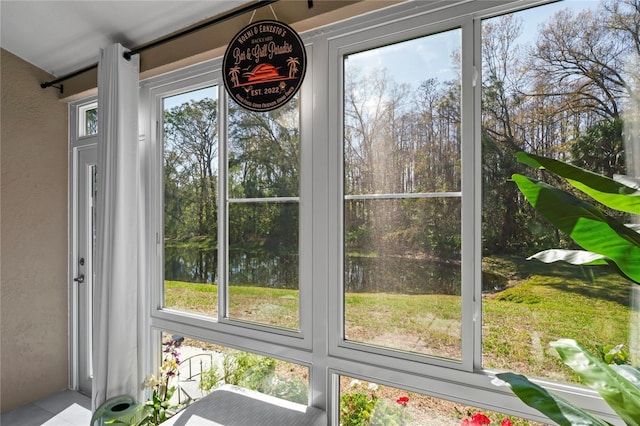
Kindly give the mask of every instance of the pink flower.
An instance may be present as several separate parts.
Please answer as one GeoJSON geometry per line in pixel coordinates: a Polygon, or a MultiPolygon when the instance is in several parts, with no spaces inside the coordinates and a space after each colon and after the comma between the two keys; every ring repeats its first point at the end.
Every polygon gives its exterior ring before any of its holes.
{"type": "Polygon", "coordinates": [[[406,396],[400,396],[396,401],[397,403],[402,405],[406,407],[409,401],[409,398],[406,396]]]}

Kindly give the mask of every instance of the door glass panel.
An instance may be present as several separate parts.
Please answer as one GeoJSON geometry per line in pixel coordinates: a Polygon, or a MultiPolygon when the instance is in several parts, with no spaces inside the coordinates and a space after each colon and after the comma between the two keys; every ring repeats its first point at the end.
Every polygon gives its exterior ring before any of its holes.
{"type": "Polygon", "coordinates": [[[77,160],[77,212],[74,232],[76,233],[76,247],[73,261],[77,264],[73,266],[75,271],[74,282],[78,296],[77,319],[78,342],[77,346],[78,372],[78,387],[81,392],[90,394],[93,373],[92,356],[93,293],[94,287],[94,267],[96,232],[96,199],[97,193],[96,150],[95,145],[78,150],[77,160]]]}
{"type": "Polygon", "coordinates": [[[217,90],[215,86],[170,97],[163,99],[164,119],[163,124],[164,144],[163,155],[164,177],[164,252],[165,256],[164,279],[164,307],[217,317],[218,251],[217,241],[218,223],[217,214],[218,150],[217,90]]]}
{"type": "Polygon", "coordinates": [[[229,317],[292,329],[299,329],[299,196],[300,131],[299,126],[299,97],[295,96],[289,103],[279,109],[266,113],[253,112],[240,108],[231,100],[229,106],[228,189],[229,196],[228,215],[229,237],[228,260],[229,294],[229,317]]]}
{"type": "Polygon", "coordinates": [[[376,346],[456,359],[461,358],[461,191],[460,116],[460,29],[445,32],[344,56],[344,321],[345,339],[376,346]]]}

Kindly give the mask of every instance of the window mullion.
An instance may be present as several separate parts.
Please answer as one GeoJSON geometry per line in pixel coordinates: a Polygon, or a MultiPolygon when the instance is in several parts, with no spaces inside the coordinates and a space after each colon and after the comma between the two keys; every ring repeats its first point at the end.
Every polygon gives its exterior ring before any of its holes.
{"type": "Polygon", "coordinates": [[[461,88],[461,111],[462,201],[462,306],[462,365],[463,369],[470,371],[480,363],[480,344],[476,344],[481,340],[481,276],[476,273],[481,265],[473,260],[482,258],[477,241],[481,241],[479,223],[475,219],[481,211],[475,201],[480,199],[475,192],[481,181],[476,174],[476,167],[474,151],[476,145],[475,141],[479,140],[474,123],[476,94],[474,84],[476,80],[474,65],[474,56],[470,52],[475,52],[476,46],[480,41],[474,37],[474,24],[472,18],[467,18],[462,25],[461,64],[462,75],[461,88]]]}
{"type": "Polygon", "coordinates": [[[218,132],[219,136],[218,151],[218,260],[218,321],[223,321],[228,318],[228,269],[227,265],[228,259],[228,239],[229,235],[228,226],[228,209],[229,205],[228,188],[228,100],[226,90],[219,90],[218,95],[218,132]]]}
{"type": "MultiPolygon", "coordinates": [[[[467,102],[471,116],[469,120],[472,144],[469,148],[469,160],[472,164],[472,187],[470,192],[473,197],[471,204],[473,213],[472,224],[474,232],[470,236],[474,238],[471,246],[474,254],[473,262],[467,262],[473,266],[473,281],[474,285],[473,292],[473,345],[472,350],[473,370],[482,369],[482,166],[481,126],[482,70],[481,19],[474,19],[465,32],[471,40],[470,46],[473,57],[473,62],[470,70],[471,74],[472,88],[471,102],[467,102]]],[[[465,104],[463,99],[463,109],[465,104]]]]}

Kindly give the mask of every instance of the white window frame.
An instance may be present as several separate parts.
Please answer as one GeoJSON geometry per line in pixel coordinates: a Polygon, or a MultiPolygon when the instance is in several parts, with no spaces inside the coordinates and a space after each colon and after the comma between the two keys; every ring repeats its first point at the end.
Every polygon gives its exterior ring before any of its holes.
{"type": "MultiPolygon", "coordinates": [[[[71,102],[68,107],[69,118],[68,125],[69,142],[68,163],[68,243],[69,247],[68,272],[69,282],[72,283],[71,278],[79,276],[78,266],[77,243],[75,224],[77,224],[79,214],[77,197],[78,191],[77,185],[76,166],[78,162],[79,152],[84,149],[96,149],[98,134],[86,134],[86,110],[97,109],[97,96],[91,97],[71,102]]],[[[69,313],[68,318],[69,342],[69,384],[71,389],[79,389],[79,365],[80,361],[78,357],[79,345],[79,319],[78,307],[80,302],[78,289],[76,285],[70,284],[68,294],[68,301],[69,313]]]]}
{"type": "MultiPolygon", "coordinates": [[[[337,166],[336,172],[329,175],[336,178],[336,182],[330,184],[331,192],[330,199],[332,203],[338,201],[332,216],[336,216],[336,227],[340,231],[331,236],[338,239],[331,244],[339,255],[338,263],[329,269],[336,274],[334,281],[341,285],[332,287],[330,298],[339,309],[336,315],[330,315],[330,329],[337,331],[330,334],[330,352],[340,357],[353,358],[360,352],[367,352],[372,362],[391,368],[395,366],[404,370],[423,371],[426,365],[424,360],[428,359],[429,364],[460,370],[471,371],[473,357],[470,344],[473,340],[473,310],[478,308],[470,303],[469,293],[473,288],[472,270],[465,259],[473,259],[473,234],[467,232],[462,234],[462,296],[461,300],[462,360],[439,358],[384,349],[345,340],[341,336],[345,336],[344,323],[344,294],[342,290],[344,283],[343,261],[344,257],[343,226],[342,214],[344,210],[343,177],[343,127],[344,103],[340,101],[337,118],[341,120],[330,127],[336,129],[330,147],[339,149],[332,153],[336,160],[331,162],[337,166]]],[[[338,99],[343,99],[343,57],[350,54],[452,29],[460,29],[462,47],[465,36],[469,37],[472,19],[457,20],[426,25],[422,24],[420,17],[415,17],[409,22],[401,21],[384,28],[389,30],[389,34],[379,35],[379,28],[363,31],[329,41],[330,70],[337,70],[337,78],[330,78],[329,92],[337,94],[338,99]]],[[[473,204],[473,187],[469,188],[469,176],[473,175],[473,159],[465,154],[473,143],[473,134],[463,120],[462,133],[462,152],[461,213],[462,229],[472,229],[473,209],[464,207],[473,204]]],[[[471,104],[472,95],[471,80],[463,78],[461,84],[461,103],[463,107],[471,104]]],[[[473,65],[467,60],[463,60],[461,65],[463,75],[469,75],[468,68],[473,65]]]]}
{"type": "MultiPolygon", "coordinates": [[[[535,410],[525,405],[508,390],[490,384],[495,371],[482,369],[481,248],[481,151],[480,147],[481,79],[481,19],[541,4],[549,1],[500,0],[464,1],[454,2],[408,2],[304,33],[302,37],[307,47],[308,69],[301,92],[300,275],[300,332],[293,332],[224,318],[226,306],[219,306],[218,320],[161,308],[163,267],[162,220],[162,132],[161,124],[162,98],[217,83],[219,98],[219,125],[226,127],[226,93],[222,84],[220,58],[143,81],[141,87],[141,132],[149,136],[143,149],[145,162],[143,170],[148,199],[146,248],[149,269],[146,273],[151,344],[159,348],[159,330],[167,331],[308,366],[310,370],[310,405],[327,410],[330,424],[338,424],[339,375],[345,375],[453,401],[540,421],[549,421],[535,410]],[[375,348],[344,340],[343,319],[342,168],[342,55],[460,27],[462,34],[462,218],[462,359],[458,361],[375,348]]],[[[595,392],[578,386],[539,380],[540,384],[571,401],[589,408],[608,421],[619,424],[619,419],[595,392]]],[[[220,162],[227,157],[220,152],[220,162]]]]}
{"type": "MultiPolygon", "coordinates": [[[[311,242],[309,222],[311,218],[311,178],[309,165],[313,164],[310,139],[302,129],[311,128],[311,97],[305,94],[310,92],[312,78],[309,71],[300,91],[301,167],[307,167],[308,173],[301,173],[299,205],[300,213],[300,271],[299,330],[289,330],[226,317],[227,309],[225,294],[226,268],[221,260],[218,265],[218,276],[222,278],[219,286],[218,317],[214,318],[163,308],[163,214],[162,160],[163,150],[162,118],[164,98],[210,86],[217,85],[218,101],[219,149],[220,192],[219,199],[227,200],[226,176],[227,106],[228,96],[224,88],[221,75],[222,60],[218,59],[144,81],[141,85],[141,101],[143,112],[142,123],[148,123],[143,131],[150,134],[148,174],[149,213],[147,246],[150,254],[149,284],[149,308],[150,324],[153,331],[152,344],[159,341],[159,330],[184,334],[201,340],[212,341],[228,347],[275,356],[284,360],[308,366],[312,364],[311,353],[311,335],[313,308],[311,301],[311,267],[310,256],[311,242]],[[288,348],[284,355],[283,348],[288,348]]],[[[219,247],[227,247],[227,203],[219,208],[218,223],[225,224],[219,233],[219,247]]],[[[222,259],[226,259],[226,253],[222,253],[222,259]]]]}

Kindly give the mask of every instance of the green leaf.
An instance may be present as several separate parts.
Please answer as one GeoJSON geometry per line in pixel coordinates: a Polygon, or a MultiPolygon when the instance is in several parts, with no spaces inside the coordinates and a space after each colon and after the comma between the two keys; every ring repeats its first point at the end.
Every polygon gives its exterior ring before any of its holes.
{"type": "Polygon", "coordinates": [[[558,352],[566,365],[572,368],[581,378],[585,384],[598,392],[615,412],[630,426],[640,426],[640,389],[612,368],[587,351],[575,341],[570,339],[562,339],[550,343],[558,352]]]}
{"type": "Polygon", "coordinates": [[[576,188],[603,204],[613,209],[631,213],[640,214],[640,191],[633,185],[634,179],[626,177],[617,176],[615,180],[560,161],[536,155],[520,152],[516,155],[518,162],[537,168],[543,168],[565,179],[576,188]]]}
{"type": "Polygon", "coordinates": [[[529,381],[525,376],[508,372],[495,375],[501,380],[508,383],[516,396],[529,406],[536,409],[557,423],[562,426],[583,425],[587,425],[608,426],[608,423],[580,408],[575,406],[566,400],[529,381]]]}
{"type": "Polygon", "coordinates": [[[630,365],[611,365],[611,368],[619,374],[640,389],[640,371],[636,368],[630,365]]]}
{"type": "Polygon", "coordinates": [[[596,253],[586,251],[576,250],[551,249],[539,252],[527,258],[527,260],[535,259],[545,263],[552,263],[558,261],[563,261],[575,265],[607,265],[608,263],[605,256],[600,255],[596,253]]]}
{"type": "Polygon", "coordinates": [[[567,234],[584,249],[606,257],[627,277],[636,283],[640,283],[640,234],[600,210],[589,203],[545,183],[515,173],[512,178],[517,184],[520,190],[535,209],[560,230],[567,234]]]}

